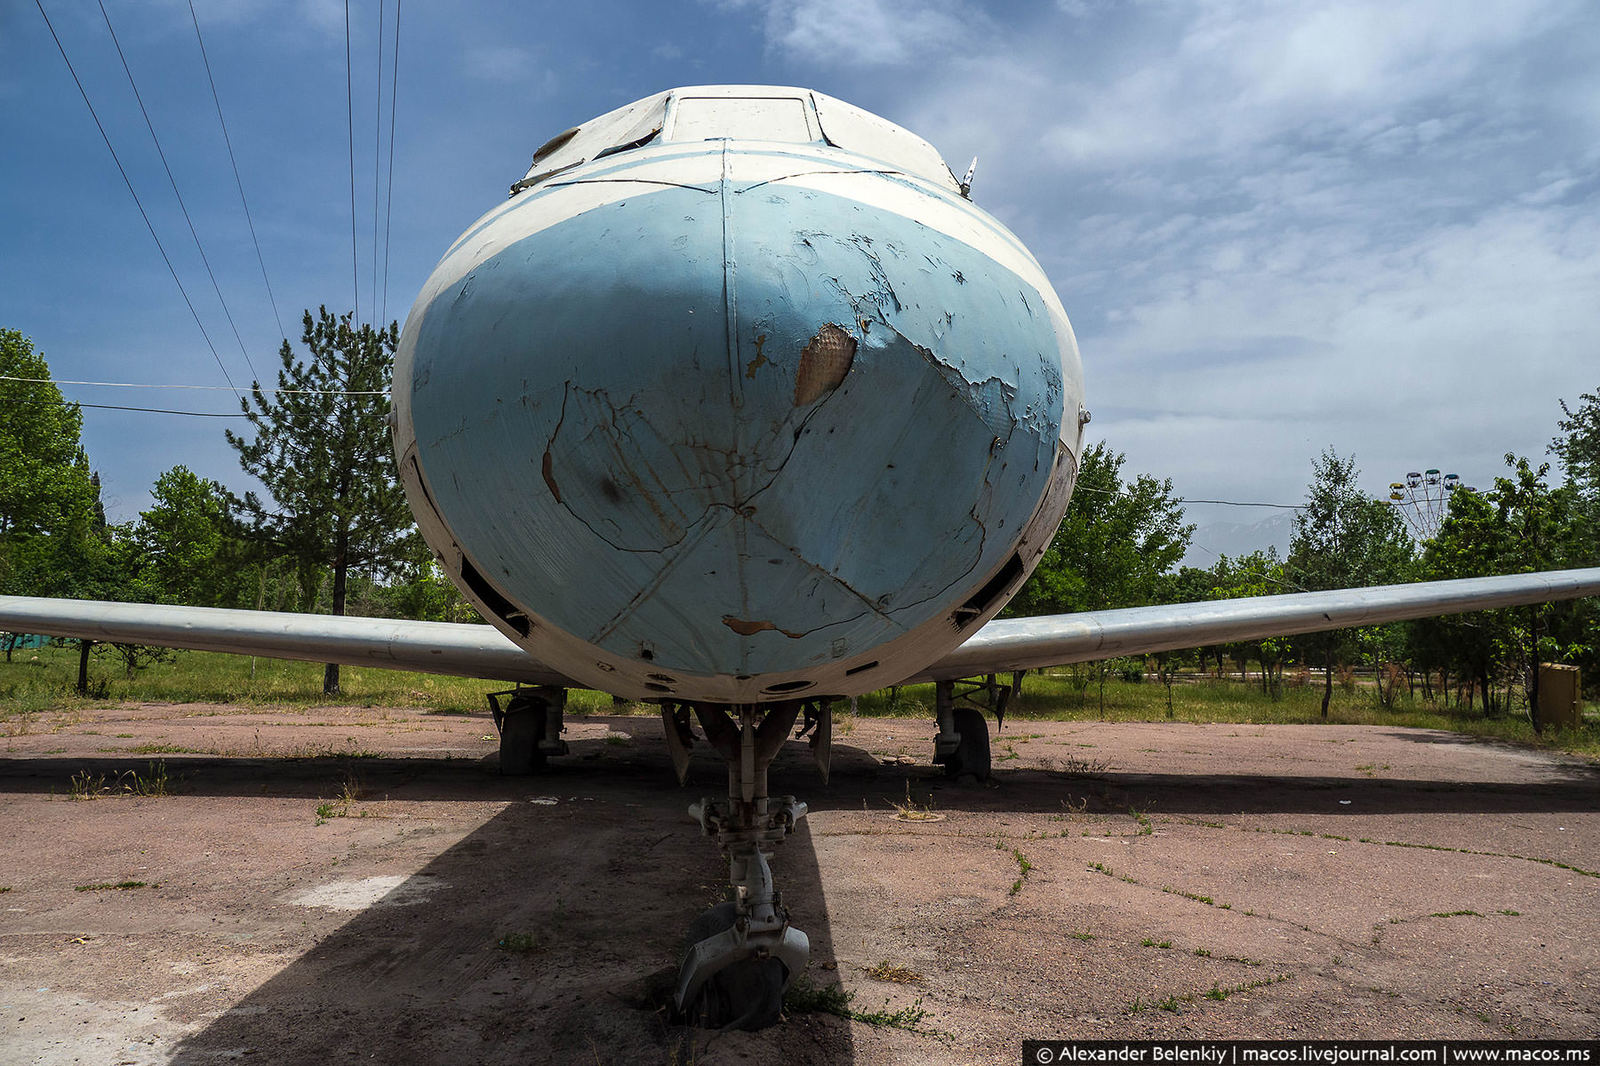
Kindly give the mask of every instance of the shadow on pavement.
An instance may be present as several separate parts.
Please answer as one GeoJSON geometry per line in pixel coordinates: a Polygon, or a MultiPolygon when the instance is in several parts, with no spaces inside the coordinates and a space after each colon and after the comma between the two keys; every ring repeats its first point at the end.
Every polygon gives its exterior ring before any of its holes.
{"type": "MultiPolygon", "coordinates": [[[[201,1064],[248,1056],[255,1061],[304,1065],[355,1060],[406,1063],[705,1062],[708,1034],[670,1026],[665,1009],[690,920],[720,897],[727,870],[713,842],[701,836],[684,813],[690,799],[726,786],[722,768],[702,759],[688,789],[675,788],[665,758],[587,765],[580,759],[522,781],[489,776],[492,766],[416,760],[362,760],[367,781],[375,763],[406,762],[412,778],[391,791],[392,800],[430,798],[467,788],[475,799],[511,799],[510,805],[321,941],[176,1049],[173,1064],[201,1064]]],[[[775,854],[774,868],[795,923],[811,937],[813,974],[833,965],[833,950],[818,868],[805,824],[775,854]]],[[[777,1042],[780,1029],[725,1038],[766,1061],[794,1061],[777,1042]]],[[[828,1027],[825,1063],[854,1060],[847,1026],[828,1027]]],[[[802,778],[791,769],[775,776],[774,789],[802,792],[818,784],[814,771],[802,778]]],[[[298,905],[279,897],[270,905],[292,909],[298,905]]]]}

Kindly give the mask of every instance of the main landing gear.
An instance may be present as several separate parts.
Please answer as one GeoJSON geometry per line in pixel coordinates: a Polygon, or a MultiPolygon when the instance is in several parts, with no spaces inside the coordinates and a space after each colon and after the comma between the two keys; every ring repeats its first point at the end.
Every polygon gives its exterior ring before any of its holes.
{"type": "Polygon", "coordinates": [[[690,814],[729,856],[730,899],[703,913],[690,927],[686,955],[679,972],[673,1005],[683,1019],[705,1027],[759,1029],[777,1022],[785,989],[804,971],[810,951],[808,937],[790,924],[767,862],[767,852],[794,830],[807,811],[807,805],[791,796],[768,796],[767,769],[803,713],[805,722],[798,736],[811,735],[811,749],[826,781],[831,749],[831,712],[827,700],[729,706],[664,702],[661,710],[668,746],[681,784],[686,779],[690,747],[694,742],[690,715],[699,720],[706,740],[728,764],[728,798],[707,797],[690,806],[690,814]]]}
{"type": "Polygon", "coordinates": [[[935,706],[938,725],[933,763],[944,766],[947,776],[955,778],[969,775],[981,781],[989,778],[992,767],[989,736],[984,712],[992,713],[1000,727],[1011,698],[1019,692],[1022,672],[1013,673],[1010,685],[999,683],[994,673],[979,679],[946,680],[935,682],[935,706]]]}
{"type": "Polygon", "coordinates": [[[548,757],[568,754],[568,744],[560,738],[565,729],[563,719],[567,690],[559,687],[520,687],[512,690],[488,694],[491,715],[500,738],[500,772],[504,775],[528,775],[543,767],[548,757]]]}

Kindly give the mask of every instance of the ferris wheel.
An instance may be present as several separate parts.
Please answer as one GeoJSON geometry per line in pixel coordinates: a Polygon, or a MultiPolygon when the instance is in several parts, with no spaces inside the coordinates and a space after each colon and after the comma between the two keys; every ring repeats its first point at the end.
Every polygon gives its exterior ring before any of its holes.
{"type": "Polygon", "coordinates": [[[1459,475],[1454,473],[1442,473],[1437,467],[1422,471],[1410,471],[1405,476],[1405,480],[1391,483],[1388,501],[1401,515],[1415,539],[1419,542],[1429,540],[1436,536],[1448,511],[1448,502],[1451,494],[1459,491],[1476,492],[1476,487],[1464,485],[1459,475]]]}

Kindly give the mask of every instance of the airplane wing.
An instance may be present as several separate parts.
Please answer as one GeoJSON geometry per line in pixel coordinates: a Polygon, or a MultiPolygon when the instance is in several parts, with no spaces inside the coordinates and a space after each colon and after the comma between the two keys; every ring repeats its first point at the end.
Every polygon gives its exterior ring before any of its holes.
{"type": "Polygon", "coordinates": [[[0,596],[0,630],[89,639],[98,642],[130,643],[494,679],[534,685],[580,687],[557,671],[540,663],[488,625],[81,600],[0,596]]]}
{"type": "MultiPolygon", "coordinates": [[[[905,680],[910,684],[1176,649],[1600,595],[1600,568],[1582,569],[1177,604],[991,621],[961,647],[905,680]]],[[[488,678],[537,685],[580,687],[556,669],[537,662],[491,626],[160,605],[0,596],[0,630],[31,633],[488,678]]]]}
{"type": "Polygon", "coordinates": [[[912,677],[907,682],[942,680],[1271,637],[1381,624],[1404,620],[1600,595],[1600,567],[1175,604],[991,621],[961,647],[912,677]]]}

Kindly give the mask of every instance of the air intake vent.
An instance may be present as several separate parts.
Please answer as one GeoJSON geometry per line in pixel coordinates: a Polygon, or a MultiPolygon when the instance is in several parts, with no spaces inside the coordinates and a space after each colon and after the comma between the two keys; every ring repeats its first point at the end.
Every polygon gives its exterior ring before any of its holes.
{"type": "Polygon", "coordinates": [[[463,554],[461,558],[460,576],[466,585],[488,610],[524,637],[529,636],[532,627],[529,619],[487,581],[463,554]]]}
{"type": "Polygon", "coordinates": [[[959,631],[966,628],[976,619],[989,611],[997,603],[1008,587],[1024,573],[1024,567],[1020,556],[1013,554],[1005,565],[997,572],[965,603],[952,612],[951,621],[954,628],[959,631]]]}

